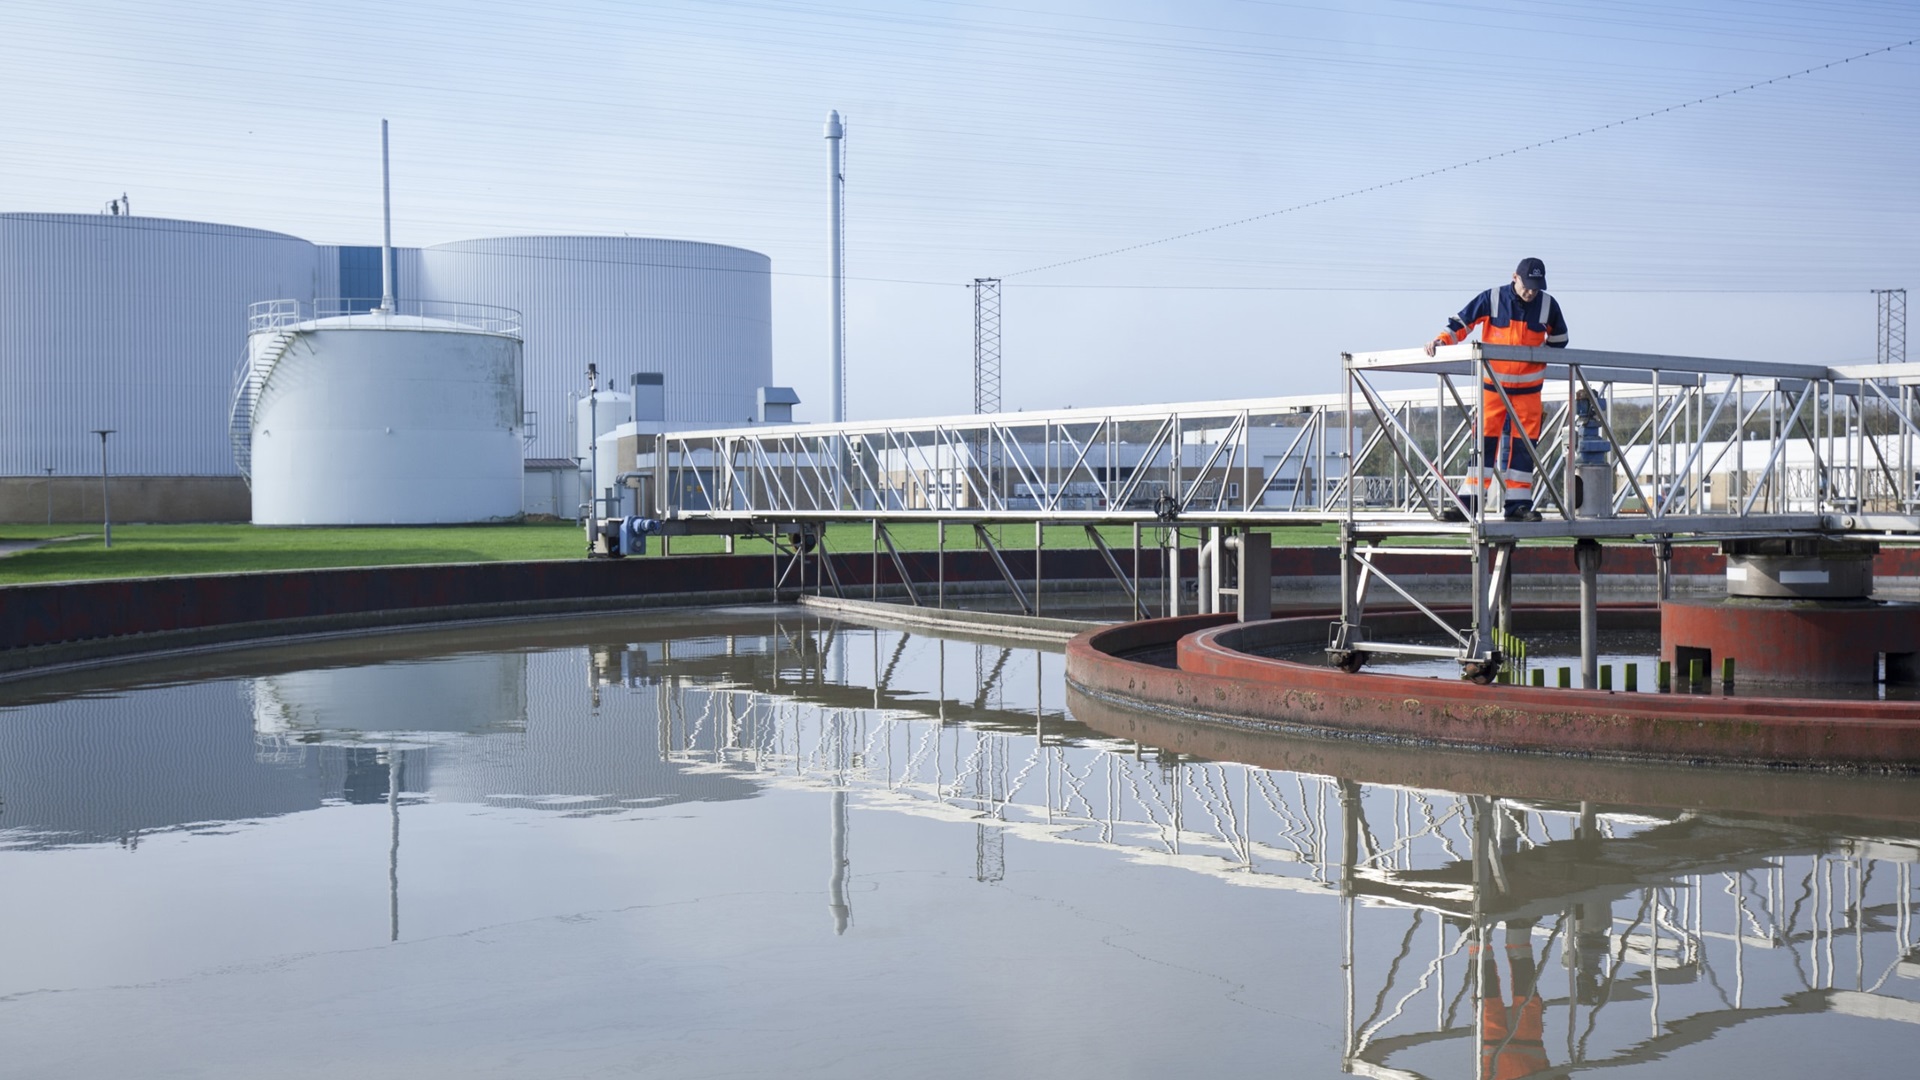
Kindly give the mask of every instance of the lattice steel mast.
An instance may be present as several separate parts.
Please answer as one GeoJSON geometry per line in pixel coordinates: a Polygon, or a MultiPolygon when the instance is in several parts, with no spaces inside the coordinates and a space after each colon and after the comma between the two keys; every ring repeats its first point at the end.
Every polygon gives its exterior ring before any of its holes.
{"type": "Polygon", "coordinates": [[[974,383],[973,412],[977,414],[998,413],[1002,408],[1001,280],[996,278],[976,278],[973,283],[974,305],[974,383]]]}
{"type": "Polygon", "coordinates": [[[1881,364],[1906,362],[1906,331],[1907,289],[1873,289],[1877,305],[1876,361],[1881,364]]]}

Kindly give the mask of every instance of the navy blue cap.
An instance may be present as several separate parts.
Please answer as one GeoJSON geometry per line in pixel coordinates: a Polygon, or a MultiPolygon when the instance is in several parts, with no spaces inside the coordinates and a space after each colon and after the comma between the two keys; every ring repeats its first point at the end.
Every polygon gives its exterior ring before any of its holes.
{"type": "Polygon", "coordinates": [[[1543,261],[1537,258],[1524,258],[1518,265],[1515,272],[1522,282],[1531,288],[1540,291],[1546,291],[1547,287],[1545,267],[1543,261]]]}

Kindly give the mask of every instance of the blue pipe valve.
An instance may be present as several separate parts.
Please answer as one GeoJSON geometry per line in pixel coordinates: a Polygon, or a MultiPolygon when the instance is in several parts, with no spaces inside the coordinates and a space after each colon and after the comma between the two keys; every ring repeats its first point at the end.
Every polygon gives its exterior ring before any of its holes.
{"type": "Polygon", "coordinates": [[[1602,433],[1601,417],[1606,405],[1605,399],[1582,391],[1575,400],[1576,420],[1579,425],[1579,436],[1577,452],[1577,464],[1581,466],[1607,466],[1611,443],[1602,433]]]}

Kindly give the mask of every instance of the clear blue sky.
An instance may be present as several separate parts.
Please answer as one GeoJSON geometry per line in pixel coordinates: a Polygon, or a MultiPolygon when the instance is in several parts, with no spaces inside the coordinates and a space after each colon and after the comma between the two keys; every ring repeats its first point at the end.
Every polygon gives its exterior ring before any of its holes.
{"type": "Polygon", "coordinates": [[[1920,38],[1920,6],[1910,2],[1255,0],[1084,3],[755,0],[654,3],[280,3],[9,0],[0,14],[0,210],[94,211],[125,190],[138,213],[278,229],[326,242],[378,242],[378,120],[394,121],[395,242],[411,245],[514,233],[628,233],[742,244],[774,259],[776,376],[801,390],[804,417],[826,414],[826,111],[849,116],[849,398],[852,417],[964,412],[970,401],[972,277],[1006,277],[1007,407],[1046,407],[1332,390],[1338,351],[1416,344],[1525,254],[1545,258],[1579,346],[1845,363],[1873,358],[1873,287],[1920,287],[1920,44],[1481,164],[1186,239],[1043,270],[1035,268],[1316,201],[1920,38]]]}

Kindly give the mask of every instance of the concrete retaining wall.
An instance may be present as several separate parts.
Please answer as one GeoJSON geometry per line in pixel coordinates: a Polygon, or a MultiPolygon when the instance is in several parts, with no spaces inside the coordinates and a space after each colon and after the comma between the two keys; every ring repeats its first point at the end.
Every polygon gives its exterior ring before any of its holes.
{"type": "MultiPolygon", "coordinates": [[[[242,522],[251,519],[251,499],[245,481],[239,477],[160,477],[114,476],[108,480],[108,493],[115,522],[144,523],[242,522]]],[[[0,523],[45,524],[49,516],[48,493],[52,495],[52,521],[98,527],[102,520],[102,487],[98,476],[57,476],[48,477],[0,477],[0,523]]]]}
{"type": "MultiPolygon", "coordinates": [[[[0,586],[0,672],[263,638],[466,619],[664,606],[768,602],[775,599],[776,566],[772,557],[706,555],[634,559],[483,563],[282,571],[0,586]]],[[[876,579],[872,559],[865,553],[832,556],[843,587],[853,597],[865,597],[877,580],[882,596],[901,594],[892,562],[882,558],[876,579]]],[[[1111,577],[1096,552],[1048,551],[1044,561],[1050,585],[1111,577]]],[[[946,577],[975,589],[993,589],[1001,578],[985,552],[949,552],[946,577]]],[[[1033,571],[1032,552],[1005,552],[1009,568],[1030,589],[1033,571]]],[[[909,571],[925,583],[935,574],[934,556],[906,555],[909,571]]]]}

